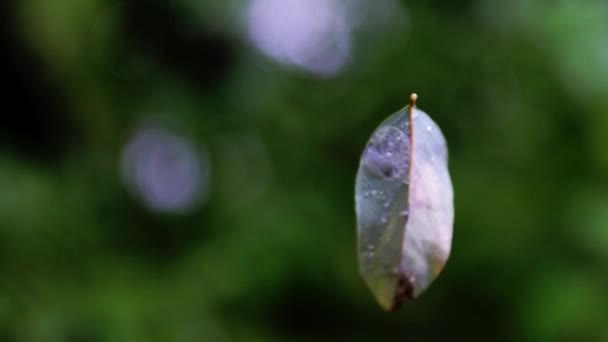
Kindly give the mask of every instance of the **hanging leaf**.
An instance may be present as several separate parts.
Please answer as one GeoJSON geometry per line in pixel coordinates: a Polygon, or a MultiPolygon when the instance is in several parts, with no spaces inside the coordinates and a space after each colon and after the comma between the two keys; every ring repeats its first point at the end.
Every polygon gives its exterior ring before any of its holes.
{"type": "Polygon", "coordinates": [[[415,107],[417,95],[412,93],[410,105],[386,119],[374,132],[362,155],[356,181],[356,210],[358,226],[358,254],[361,274],[381,306],[387,310],[396,310],[402,301],[416,298],[431,285],[442,270],[450,254],[453,225],[453,191],[448,169],[447,150],[445,139],[439,128],[428,115],[415,107]]]}

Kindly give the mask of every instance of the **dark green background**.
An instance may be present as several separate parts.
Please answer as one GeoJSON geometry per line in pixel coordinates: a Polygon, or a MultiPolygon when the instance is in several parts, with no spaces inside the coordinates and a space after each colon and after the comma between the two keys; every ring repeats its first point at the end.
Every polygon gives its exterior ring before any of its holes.
{"type": "Polygon", "coordinates": [[[248,39],[242,18],[247,1],[199,1],[3,0],[0,5],[0,79],[3,84],[0,131],[0,341],[603,341],[608,340],[608,222],[608,3],[600,1],[402,1],[404,17],[395,26],[355,30],[349,66],[334,77],[322,77],[278,64],[258,52],[248,39]],[[452,256],[440,278],[422,297],[392,315],[381,311],[357,273],[353,189],[359,156],[371,132],[387,116],[403,106],[413,90],[420,95],[419,104],[442,128],[449,144],[456,213],[452,256]],[[190,213],[170,214],[150,210],[124,186],[119,173],[121,153],[137,126],[151,117],[208,152],[211,171],[209,197],[190,213]]]}

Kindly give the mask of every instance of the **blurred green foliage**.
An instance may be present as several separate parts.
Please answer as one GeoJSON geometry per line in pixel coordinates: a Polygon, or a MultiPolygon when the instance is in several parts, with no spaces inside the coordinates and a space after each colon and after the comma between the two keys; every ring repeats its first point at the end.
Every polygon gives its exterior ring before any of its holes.
{"type": "Polygon", "coordinates": [[[358,30],[348,67],[334,77],[319,77],[277,64],[254,49],[242,21],[247,1],[177,1],[23,0],[4,2],[2,22],[6,104],[2,109],[6,122],[0,133],[0,340],[7,341],[515,341],[608,341],[608,133],[608,44],[608,2],[463,1],[403,1],[405,20],[387,30],[358,30]],[[381,120],[404,105],[412,90],[420,95],[419,104],[442,128],[450,146],[450,166],[455,189],[456,217],[452,257],[437,282],[419,299],[395,314],[381,312],[357,272],[353,192],[358,159],[368,137],[381,120]],[[147,209],[120,181],[120,157],[137,125],[150,117],[193,141],[209,153],[211,177],[208,199],[189,214],[164,214],[147,209]]]}

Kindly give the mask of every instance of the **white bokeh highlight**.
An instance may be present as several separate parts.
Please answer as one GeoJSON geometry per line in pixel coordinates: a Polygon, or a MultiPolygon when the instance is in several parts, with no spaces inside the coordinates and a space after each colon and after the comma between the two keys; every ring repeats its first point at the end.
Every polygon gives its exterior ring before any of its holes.
{"type": "Polygon", "coordinates": [[[208,192],[210,169],[207,156],[202,150],[197,148],[185,138],[165,128],[153,127],[142,127],[134,133],[123,152],[121,162],[121,175],[126,186],[141,199],[148,208],[155,211],[174,213],[186,213],[196,208],[206,196],[208,192]]]}
{"type": "Polygon", "coordinates": [[[338,0],[252,0],[247,11],[247,27],[249,37],[255,46],[263,53],[279,63],[296,67],[320,76],[334,76],[344,69],[352,53],[352,36],[347,13],[344,3],[338,0]]]}

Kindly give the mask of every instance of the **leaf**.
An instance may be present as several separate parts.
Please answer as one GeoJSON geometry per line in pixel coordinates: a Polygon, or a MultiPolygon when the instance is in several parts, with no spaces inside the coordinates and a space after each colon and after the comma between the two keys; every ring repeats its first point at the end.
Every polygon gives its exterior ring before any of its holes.
{"type": "Polygon", "coordinates": [[[362,155],[356,181],[356,210],[358,226],[358,254],[361,274],[379,303],[385,309],[391,311],[397,309],[402,301],[416,298],[429,287],[442,270],[450,254],[453,225],[453,189],[448,169],[447,146],[441,130],[429,116],[415,107],[416,94],[412,94],[410,105],[386,119],[372,135],[362,155]]]}

